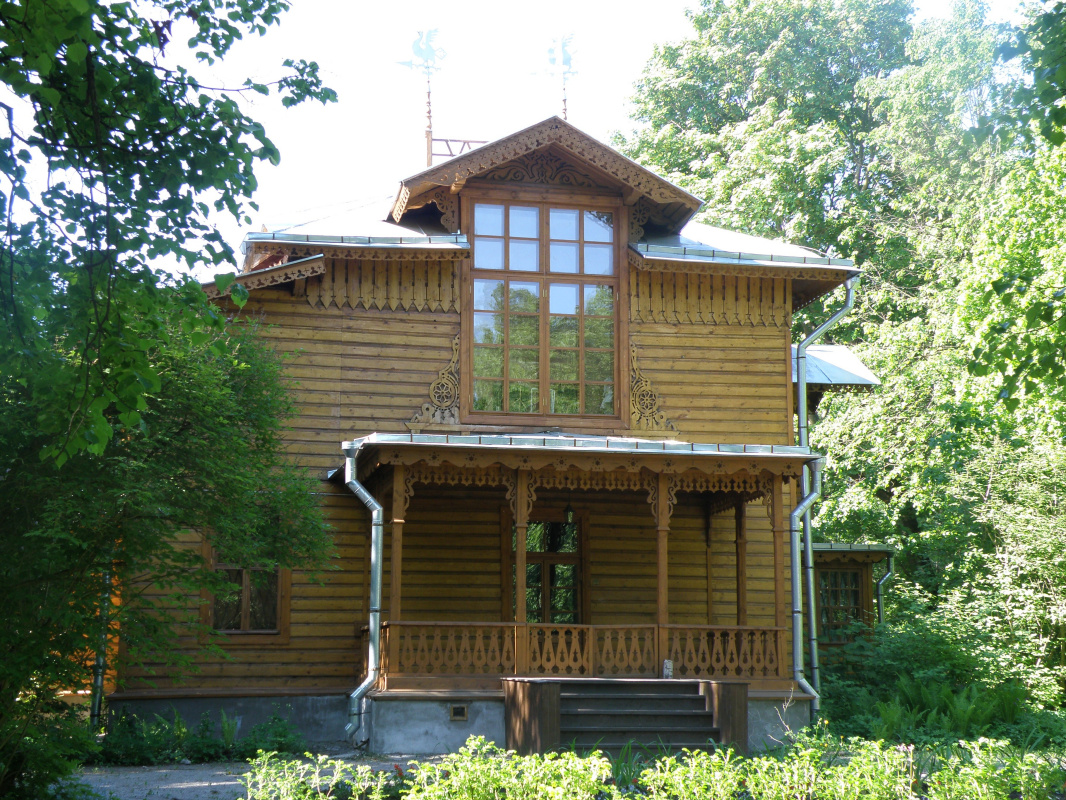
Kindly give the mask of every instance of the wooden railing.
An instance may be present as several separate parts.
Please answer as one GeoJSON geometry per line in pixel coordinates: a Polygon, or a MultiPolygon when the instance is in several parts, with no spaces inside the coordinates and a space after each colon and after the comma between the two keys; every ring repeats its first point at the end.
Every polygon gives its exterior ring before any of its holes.
{"type": "Polygon", "coordinates": [[[505,675],[569,677],[658,677],[664,658],[673,661],[675,678],[750,680],[787,677],[785,629],[711,626],[653,625],[610,626],[493,623],[409,622],[385,622],[382,632],[381,669],[384,676],[415,675],[505,675]]]}

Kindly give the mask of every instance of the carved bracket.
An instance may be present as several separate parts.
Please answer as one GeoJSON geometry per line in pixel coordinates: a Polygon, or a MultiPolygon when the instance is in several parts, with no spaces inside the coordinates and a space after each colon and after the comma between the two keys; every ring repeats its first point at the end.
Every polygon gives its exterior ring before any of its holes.
{"type": "Polygon", "coordinates": [[[631,427],[636,430],[651,431],[677,431],[676,427],[660,409],[660,398],[650,381],[643,374],[638,365],[636,346],[630,346],[631,363],[630,383],[631,427]]]}
{"type": "Polygon", "coordinates": [[[459,424],[459,365],[460,335],[456,334],[453,340],[451,358],[447,366],[439,371],[437,379],[432,382],[429,388],[430,403],[424,403],[419,411],[414,414],[410,421],[410,425],[443,424],[459,424]]]}

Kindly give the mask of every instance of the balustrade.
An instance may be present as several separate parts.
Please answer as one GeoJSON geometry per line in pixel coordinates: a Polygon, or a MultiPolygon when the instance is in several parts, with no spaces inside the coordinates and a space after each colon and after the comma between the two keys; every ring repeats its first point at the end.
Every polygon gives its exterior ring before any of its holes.
{"type": "Polygon", "coordinates": [[[663,658],[673,661],[675,678],[755,680],[788,677],[785,661],[785,629],[711,626],[652,625],[608,626],[524,624],[508,623],[389,622],[382,625],[382,675],[540,675],[558,677],[657,677],[663,658]]]}

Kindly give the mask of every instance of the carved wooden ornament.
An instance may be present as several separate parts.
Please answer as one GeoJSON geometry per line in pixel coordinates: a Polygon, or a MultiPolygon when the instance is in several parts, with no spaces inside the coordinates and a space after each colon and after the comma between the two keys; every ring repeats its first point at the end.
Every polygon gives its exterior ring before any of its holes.
{"type": "Polygon", "coordinates": [[[630,384],[631,426],[634,430],[651,431],[677,431],[676,427],[659,408],[660,398],[650,381],[643,374],[638,364],[636,347],[630,346],[631,363],[630,384]]]}
{"type": "Polygon", "coordinates": [[[454,425],[459,423],[459,369],[460,335],[456,333],[452,346],[452,356],[447,366],[440,371],[436,380],[432,382],[429,388],[430,402],[423,404],[410,420],[409,426],[433,424],[443,424],[454,425]]]}

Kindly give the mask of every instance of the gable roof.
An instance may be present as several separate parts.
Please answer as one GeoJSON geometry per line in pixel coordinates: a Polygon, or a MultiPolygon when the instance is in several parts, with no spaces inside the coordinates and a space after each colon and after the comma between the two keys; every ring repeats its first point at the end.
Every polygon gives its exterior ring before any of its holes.
{"type": "Polygon", "coordinates": [[[404,179],[389,215],[398,222],[408,208],[423,204],[426,195],[446,186],[456,192],[468,180],[515,159],[549,147],[565,153],[566,157],[596,173],[614,180],[623,187],[623,196],[628,204],[642,197],[653,206],[657,216],[665,221],[671,230],[678,231],[689,221],[702,204],[701,200],[605,145],[558,117],[552,117],[528,128],[477,148],[404,179]]]}

